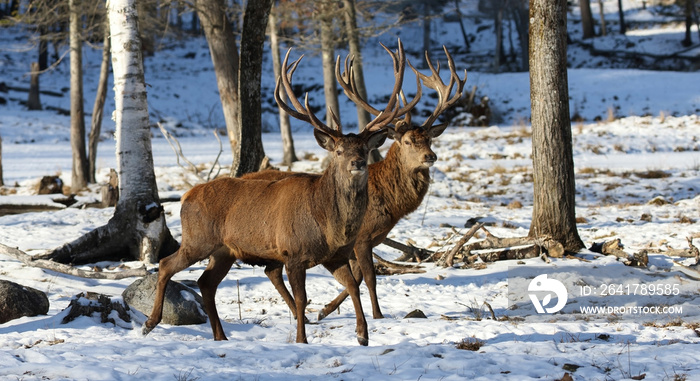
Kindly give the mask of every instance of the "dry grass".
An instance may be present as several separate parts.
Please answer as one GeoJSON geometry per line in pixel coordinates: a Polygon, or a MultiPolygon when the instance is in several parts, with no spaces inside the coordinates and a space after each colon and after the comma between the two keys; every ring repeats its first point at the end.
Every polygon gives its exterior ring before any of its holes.
{"type": "Polygon", "coordinates": [[[660,170],[648,170],[644,172],[637,172],[634,174],[638,177],[645,179],[657,179],[670,177],[671,175],[670,173],[660,170]]]}
{"type": "Polygon", "coordinates": [[[461,341],[462,342],[457,343],[456,348],[458,349],[474,351],[478,351],[485,343],[485,342],[475,338],[476,337],[469,337],[471,338],[466,338],[461,341]]]}

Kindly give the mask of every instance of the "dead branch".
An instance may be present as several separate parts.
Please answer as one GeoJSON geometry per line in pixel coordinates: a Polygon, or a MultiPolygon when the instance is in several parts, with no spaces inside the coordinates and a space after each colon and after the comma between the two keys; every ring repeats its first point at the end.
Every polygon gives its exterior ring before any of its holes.
{"type": "Polygon", "coordinates": [[[36,259],[20,250],[0,243],[0,253],[18,260],[27,266],[37,267],[61,273],[84,278],[95,279],[106,279],[115,280],[132,277],[142,277],[150,273],[143,267],[115,272],[89,271],[78,269],[74,267],[49,260],[40,259],[36,259]]]}
{"type": "Polygon", "coordinates": [[[385,260],[373,252],[373,257],[377,262],[375,265],[375,270],[377,274],[382,275],[391,275],[415,273],[424,273],[425,271],[422,266],[401,264],[385,260]]]}
{"type": "Polygon", "coordinates": [[[182,150],[182,148],[178,140],[170,132],[166,130],[162,123],[156,123],[164,137],[171,147],[175,154],[177,163],[180,167],[192,173],[203,183],[207,182],[212,179],[212,175],[214,168],[218,166],[219,168],[213,178],[216,178],[219,174],[221,170],[221,166],[219,164],[219,159],[223,151],[223,148],[221,140],[216,130],[213,132],[219,144],[219,151],[213,164],[208,173],[206,178],[202,177],[196,165],[186,158],[182,150]],[[185,165],[181,164],[180,159],[189,166],[189,170],[185,165]]]}
{"type": "Polygon", "coordinates": [[[687,239],[691,254],[694,254],[695,260],[695,265],[696,265],[700,264],[700,251],[697,247],[693,245],[693,238],[691,237],[687,237],[687,239]]]}
{"type": "Polygon", "coordinates": [[[483,223],[478,222],[470,228],[470,229],[458,242],[450,251],[447,256],[442,256],[436,263],[445,267],[452,267],[454,263],[454,258],[457,252],[465,245],[468,240],[472,238],[477,231],[484,226],[483,223]]]}
{"type": "Polygon", "coordinates": [[[421,263],[423,259],[430,257],[434,252],[430,250],[416,247],[412,245],[406,245],[394,240],[387,238],[381,243],[383,244],[401,251],[405,254],[396,260],[399,262],[408,262],[414,259],[417,263],[421,263]]]}
{"type": "Polygon", "coordinates": [[[495,313],[492,307],[488,302],[484,302],[482,306],[486,305],[485,306],[487,307],[491,314],[492,320],[496,321],[497,320],[495,314],[495,313]]]}

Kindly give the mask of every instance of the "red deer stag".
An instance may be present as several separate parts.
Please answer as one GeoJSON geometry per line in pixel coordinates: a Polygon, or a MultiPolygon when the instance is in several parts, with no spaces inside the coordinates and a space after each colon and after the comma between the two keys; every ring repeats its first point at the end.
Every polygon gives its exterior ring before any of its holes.
{"type": "MultiPolygon", "coordinates": [[[[420,126],[411,124],[410,112],[404,112],[405,116],[401,119],[397,117],[392,121],[393,127],[389,127],[389,137],[395,139],[384,160],[370,165],[368,182],[369,204],[354,246],[355,260],[351,261],[354,276],[358,283],[364,279],[369,291],[374,319],[383,318],[376,294],[376,276],[373,263],[372,248],[380,244],[401,218],[417,209],[427,192],[430,180],[429,169],[438,158],[431,148],[432,139],[438,137],[446,129],[446,124],[434,124],[442,113],[453,105],[461,98],[466,79],[461,80],[456,72],[454,62],[447,49],[443,47],[446,55],[450,73],[450,80],[446,85],[439,76],[440,66],[439,61],[434,67],[426,51],[426,59],[432,75],[427,76],[419,72],[408,62],[412,69],[426,86],[437,91],[438,95],[437,105],[428,119],[420,126]],[[456,83],[455,95],[450,95],[456,83]]],[[[336,60],[336,78],[348,97],[356,104],[374,115],[380,115],[380,111],[371,106],[357,94],[351,62],[346,59],[344,73],[340,73],[340,61],[336,60]]],[[[294,175],[294,172],[286,172],[270,170],[246,175],[245,178],[279,179],[294,175]]],[[[348,296],[347,288],[319,312],[319,321],[335,310],[348,296]]],[[[421,95],[421,88],[419,81],[417,96],[405,106],[409,111],[414,107],[421,95]]],[[[403,60],[403,50],[399,40],[399,63],[403,60]]],[[[278,280],[272,280],[276,284],[282,284],[282,276],[280,271],[278,280]]],[[[388,50],[396,62],[394,53],[388,50]]]]}
{"type": "MultiPolygon", "coordinates": [[[[143,328],[143,333],[147,334],[161,321],[165,286],[174,274],[208,257],[209,263],[198,282],[215,340],[226,340],[216,308],[214,298],[217,287],[237,259],[249,264],[267,266],[266,273],[274,273],[273,269],[285,267],[295,301],[295,316],[303,317],[307,299],[305,285],[306,270],[319,264],[327,268],[339,282],[349,290],[355,308],[357,341],[362,345],[368,345],[367,325],[361,306],[358,283],[354,280],[348,261],[368,202],[367,185],[367,159],[369,150],[378,147],[384,142],[387,132],[385,126],[395,118],[399,107],[398,95],[401,84],[398,85],[385,110],[360,134],[343,134],[336,117],[337,131],[324,124],[310,111],[307,94],[304,107],[295,96],[290,82],[301,57],[288,68],[289,50],[283,62],[283,72],[277,82],[274,98],[287,113],[314,126],[314,135],[319,145],[332,153],[330,164],[321,176],[297,176],[278,181],[245,180],[226,177],[195,186],[183,196],[181,209],[182,229],[182,244],[178,251],[160,261],[158,279],[153,309],[143,328]],[[296,111],[280,99],[280,81],[296,111]]],[[[296,342],[307,343],[303,318],[298,318],[296,342]]]]}

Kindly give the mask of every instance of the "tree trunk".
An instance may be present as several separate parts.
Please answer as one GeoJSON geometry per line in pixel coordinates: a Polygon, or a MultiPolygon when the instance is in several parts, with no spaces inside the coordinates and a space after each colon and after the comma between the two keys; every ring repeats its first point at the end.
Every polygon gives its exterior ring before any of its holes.
{"type": "MultiPolygon", "coordinates": [[[[365,84],[363,69],[363,62],[356,19],[355,0],[343,0],[345,26],[349,45],[349,51],[352,58],[353,56],[353,69],[358,95],[363,99],[367,99],[367,92],[365,84]]],[[[361,132],[370,121],[370,114],[361,107],[357,107],[358,123],[358,130],[361,132]]]]}
{"type": "Polygon", "coordinates": [[[103,116],[104,107],[106,99],[110,62],[110,49],[111,51],[109,32],[109,24],[107,19],[105,19],[103,31],[104,35],[103,51],[100,74],[96,96],[94,103],[91,122],[91,129],[89,135],[89,152],[88,163],[89,167],[88,171],[90,183],[96,183],[96,166],[97,148],[99,141],[103,116]]]}
{"type": "Polygon", "coordinates": [[[167,228],[158,196],[153,165],[145,83],[143,73],[141,45],[138,33],[135,0],[110,0],[108,4],[108,14],[111,32],[115,98],[116,147],[121,196],[112,218],[107,225],[98,228],[72,242],[35,258],[48,259],[63,263],[91,263],[104,260],[140,260],[151,264],[175,251],[177,245],[167,228]]]}
{"type": "Polygon", "coordinates": [[[240,115],[241,111],[238,90],[239,60],[236,40],[225,10],[225,0],[195,0],[195,7],[207,40],[214,68],[228,136],[231,149],[235,159],[240,142],[238,138],[240,134],[240,115]]]}
{"type": "MultiPolygon", "coordinates": [[[[282,108],[278,106],[280,122],[280,128],[283,150],[283,155],[282,164],[289,166],[294,162],[298,161],[295,151],[289,116],[282,108]]],[[[274,77],[279,78],[281,71],[281,61],[278,37],[276,6],[271,9],[269,20],[270,30],[270,41],[272,57],[274,77]]],[[[281,92],[280,96],[283,101],[287,100],[284,92],[281,92]]]]}
{"type": "Polygon", "coordinates": [[[2,138],[0,135],[0,186],[4,186],[3,168],[2,165],[2,138]]]}
{"type": "Polygon", "coordinates": [[[566,12],[567,4],[565,0],[530,0],[530,83],[532,115],[534,191],[533,218],[529,233],[530,238],[547,236],[559,242],[569,251],[577,251],[584,247],[577,231],[575,219],[575,186],[571,128],[570,123],[566,53],[567,32],[566,27],[566,12]]]}
{"type": "MultiPolygon", "coordinates": [[[[349,50],[350,54],[353,58],[353,68],[358,95],[364,99],[367,99],[367,92],[365,84],[362,56],[356,17],[355,0],[343,0],[345,27],[349,45],[349,50]]],[[[356,107],[358,119],[358,129],[360,133],[371,120],[370,114],[361,107],[356,107]]],[[[382,160],[381,155],[377,149],[372,149],[368,158],[368,163],[373,163],[382,160]]]]}
{"type": "MultiPolygon", "coordinates": [[[[430,22],[431,24],[430,15],[430,6],[429,1],[423,0],[423,52],[430,52],[430,33],[431,27],[430,22]]],[[[427,68],[428,64],[423,58],[422,60],[420,60],[424,63],[420,66],[423,68],[427,68]]]]}
{"type": "Polygon", "coordinates": [[[38,26],[39,36],[38,48],[39,52],[39,56],[38,60],[39,64],[39,70],[42,71],[48,69],[48,43],[47,38],[48,30],[47,26],[42,24],[38,26]]]}
{"type": "Polygon", "coordinates": [[[81,18],[79,0],[69,0],[70,24],[70,99],[71,128],[70,130],[72,153],[72,165],[71,192],[76,193],[87,186],[88,181],[87,170],[87,158],[85,144],[85,129],[83,105],[82,57],[82,46],[80,16],[81,18]]]}
{"type": "Polygon", "coordinates": [[[459,4],[461,0],[455,0],[455,8],[457,16],[458,16],[460,28],[465,46],[465,48],[466,52],[470,52],[470,43],[466,31],[463,20],[463,16],[461,12],[459,4]]]}
{"type": "Polygon", "coordinates": [[[586,39],[594,37],[595,35],[594,25],[590,5],[590,0],[579,0],[579,4],[581,16],[583,35],[582,39],[586,39]]]}
{"type": "Polygon", "coordinates": [[[261,96],[261,76],[265,37],[265,33],[273,0],[247,1],[244,19],[241,40],[240,69],[240,75],[238,87],[241,106],[241,126],[237,138],[241,142],[234,154],[231,172],[237,177],[247,173],[258,171],[265,155],[262,143],[261,96]]]}
{"type": "Polygon", "coordinates": [[[603,0],[598,0],[599,7],[599,11],[601,22],[601,36],[605,36],[608,34],[607,33],[604,8],[603,0]]]}
{"type": "Polygon", "coordinates": [[[681,43],[683,47],[688,47],[692,45],[692,38],[691,33],[693,17],[693,8],[695,4],[695,0],[685,0],[685,8],[684,12],[685,18],[685,36],[681,43]]]}
{"type": "Polygon", "coordinates": [[[30,85],[27,106],[29,110],[42,110],[40,99],[39,66],[40,66],[38,62],[32,62],[30,66],[30,85]]]}
{"type": "Polygon", "coordinates": [[[323,2],[319,14],[319,18],[321,42],[322,67],[324,83],[324,89],[326,108],[326,124],[330,126],[336,125],[331,116],[331,110],[340,119],[337,86],[334,71],[334,45],[332,33],[332,19],[329,7],[334,4],[323,2]]]}
{"type": "Polygon", "coordinates": [[[512,10],[512,16],[515,22],[520,45],[520,59],[521,65],[520,67],[522,71],[529,71],[529,40],[528,31],[529,17],[527,7],[525,7],[522,0],[516,0],[512,10]]]}
{"type": "Polygon", "coordinates": [[[626,34],[626,27],[624,19],[624,13],[623,9],[622,0],[618,0],[618,11],[619,15],[620,33],[622,35],[626,34]]]}
{"type": "Polygon", "coordinates": [[[496,43],[494,57],[494,72],[500,72],[500,67],[503,62],[503,2],[501,1],[499,7],[498,5],[494,11],[494,17],[495,39],[496,43]]]}

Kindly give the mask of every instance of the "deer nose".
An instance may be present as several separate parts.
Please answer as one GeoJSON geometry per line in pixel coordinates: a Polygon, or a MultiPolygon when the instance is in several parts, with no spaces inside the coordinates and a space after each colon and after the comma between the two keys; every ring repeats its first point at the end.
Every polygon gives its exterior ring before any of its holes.
{"type": "Polygon", "coordinates": [[[423,164],[427,166],[432,166],[437,159],[437,157],[435,153],[431,153],[424,155],[423,164]]]}
{"type": "Polygon", "coordinates": [[[366,160],[354,160],[350,163],[354,170],[355,169],[360,170],[365,168],[366,166],[366,160]]]}
{"type": "Polygon", "coordinates": [[[365,172],[367,167],[366,160],[354,160],[350,162],[350,171],[353,175],[357,175],[361,174],[365,172]]]}

